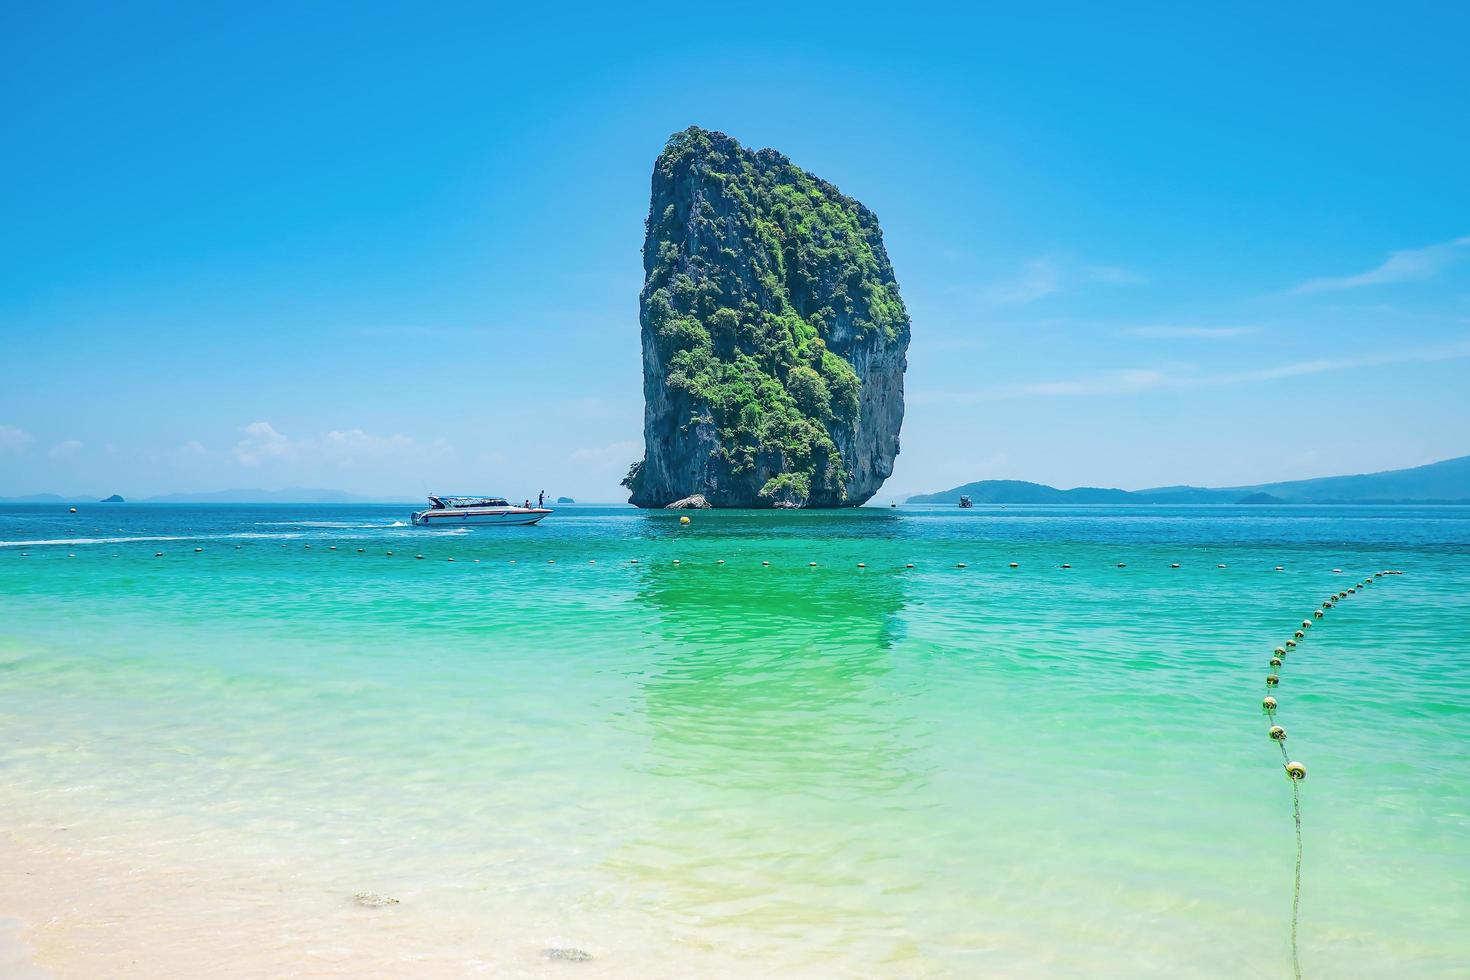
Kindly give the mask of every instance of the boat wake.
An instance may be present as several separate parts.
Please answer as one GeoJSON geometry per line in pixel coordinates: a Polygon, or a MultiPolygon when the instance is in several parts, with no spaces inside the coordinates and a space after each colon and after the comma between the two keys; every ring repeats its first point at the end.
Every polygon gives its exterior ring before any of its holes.
{"type": "Polygon", "coordinates": [[[118,544],[152,542],[263,539],[277,540],[298,539],[304,535],[280,533],[269,534],[261,533],[245,533],[241,534],[173,536],[139,536],[16,540],[0,541],[0,548],[15,548],[72,545],[118,544]]]}

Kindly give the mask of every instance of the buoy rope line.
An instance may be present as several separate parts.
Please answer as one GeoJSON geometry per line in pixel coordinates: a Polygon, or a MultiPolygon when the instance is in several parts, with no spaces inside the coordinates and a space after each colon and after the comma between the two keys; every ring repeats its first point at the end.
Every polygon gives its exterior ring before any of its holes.
{"type": "MultiPolygon", "coordinates": [[[[0,546],[0,555],[18,550],[20,558],[32,558],[32,552],[20,549],[31,546],[16,543],[0,546]]],[[[942,566],[964,571],[969,568],[968,563],[962,561],[942,566]]],[[[365,554],[367,549],[363,547],[352,547],[353,542],[349,542],[343,549],[354,551],[358,554],[365,554]]],[[[1069,563],[1062,563],[1056,566],[1044,565],[1040,567],[1049,568],[1053,567],[1063,570],[1071,570],[1074,566],[1069,563]]],[[[1108,562],[1109,565],[1118,569],[1127,569],[1131,566],[1126,562],[1108,562]]],[[[913,570],[917,568],[915,563],[910,562],[900,566],[891,566],[905,570],[913,570]]],[[[1011,570],[1021,569],[1020,563],[1012,561],[1006,566],[1011,570]]],[[[856,568],[865,570],[869,567],[867,563],[859,561],[854,564],[856,568]]],[[[640,565],[640,560],[635,558],[625,560],[627,565],[640,565]]],[[[203,547],[195,547],[191,549],[195,554],[205,553],[207,549],[203,547]]],[[[164,558],[166,553],[161,550],[153,552],[154,558],[164,558]]],[[[338,552],[338,545],[325,546],[327,552],[338,552]]],[[[309,543],[301,545],[303,551],[313,551],[313,545],[309,543]]],[[[726,565],[726,558],[714,559],[714,565],[726,565]]],[[[768,560],[762,560],[759,565],[769,568],[773,563],[768,560]]],[[[420,560],[427,558],[423,553],[414,553],[413,558],[420,560]]],[[[1181,569],[1180,563],[1171,563],[1168,567],[1174,570],[1181,569]]],[[[238,552],[245,547],[240,544],[233,544],[232,549],[238,552]]],[[[381,553],[388,557],[394,556],[395,552],[390,549],[381,553]]],[[[109,557],[116,558],[123,557],[119,552],[112,552],[109,557]]],[[[671,564],[676,565],[682,564],[681,559],[672,559],[671,564]]],[[[454,563],[455,558],[447,555],[443,560],[454,563]]],[[[1273,570],[1277,572],[1285,571],[1283,566],[1275,566],[1273,570]]],[[[818,562],[813,561],[806,563],[810,567],[818,567],[818,562]]],[[[1215,568],[1228,569],[1228,565],[1219,563],[1215,568]]],[[[482,558],[467,559],[475,563],[482,563],[482,558]]],[[[548,559],[545,564],[557,564],[556,559],[548,559]]],[[[66,558],[77,558],[76,553],[68,553],[66,558]]],[[[1333,568],[1332,573],[1340,575],[1341,569],[1333,568]]],[[[1403,574],[1399,570],[1381,574],[1403,574]]],[[[508,564],[517,564],[517,559],[509,559],[508,564]]],[[[590,559],[587,564],[597,564],[597,559],[590,559]]],[[[278,546],[284,549],[292,546],[283,543],[278,546]]],[[[40,544],[47,545],[55,543],[47,541],[40,544]]],[[[139,540],[147,541],[151,539],[144,538],[139,540]]]]}
{"type": "MultiPolygon", "coordinates": [[[[1293,974],[1296,980],[1302,977],[1298,940],[1303,858],[1303,835],[1299,784],[1306,778],[1307,770],[1304,764],[1291,759],[1285,747],[1286,731],[1277,721],[1278,701],[1269,692],[1261,702],[1269,724],[1268,735],[1279,749],[1292,794],[1292,809],[1295,834],[1295,859],[1290,927],[1290,945],[1293,974]]],[[[1383,576],[1403,574],[1398,570],[1384,570],[1375,573],[1348,589],[1331,594],[1312,614],[1312,618],[1304,619],[1291,638],[1275,648],[1269,662],[1271,669],[1266,678],[1267,692],[1276,690],[1280,683],[1279,671],[1283,668],[1286,658],[1307,635],[1307,631],[1340,601],[1367,587],[1383,576]]]]}

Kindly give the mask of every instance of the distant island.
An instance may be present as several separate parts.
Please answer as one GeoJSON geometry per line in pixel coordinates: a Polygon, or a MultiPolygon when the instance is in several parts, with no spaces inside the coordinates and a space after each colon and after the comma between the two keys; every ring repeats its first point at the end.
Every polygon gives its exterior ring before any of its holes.
{"type": "Polygon", "coordinates": [[[577,502],[572,498],[564,496],[557,497],[556,503],[561,504],[574,504],[577,502]]]}
{"type": "Polygon", "coordinates": [[[99,501],[103,503],[124,503],[125,499],[120,495],[114,494],[99,501]]]}
{"type": "Polygon", "coordinates": [[[910,496],[908,503],[955,503],[962,494],[977,504],[1301,504],[1384,503],[1470,503],[1470,455],[1417,467],[1369,474],[1327,477],[1249,486],[1215,488],[1172,486],[1130,491],[1114,488],[1082,487],[1064,490],[1042,484],[1010,480],[985,480],[965,484],[946,491],[910,496]]]}

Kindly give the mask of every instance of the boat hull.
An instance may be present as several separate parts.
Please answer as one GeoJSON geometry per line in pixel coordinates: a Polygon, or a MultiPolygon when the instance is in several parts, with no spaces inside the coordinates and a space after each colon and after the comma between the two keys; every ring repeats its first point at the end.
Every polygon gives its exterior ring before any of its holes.
{"type": "Polygon", "coordinates": [[[428,527],[504,526],[519,526],[534,525],[553,512],[546,508],[456,508],[436,509],[412,514],[413,525],[428,527]]]}

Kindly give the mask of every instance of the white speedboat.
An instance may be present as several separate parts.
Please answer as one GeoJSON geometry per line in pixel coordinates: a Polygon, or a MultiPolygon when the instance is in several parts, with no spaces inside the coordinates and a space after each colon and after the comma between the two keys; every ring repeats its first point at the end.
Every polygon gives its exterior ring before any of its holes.
{"type": "Polygon", "coordinates": [[[439,495],[430,495],[428,499],[431,505],[429,509],[411,514],[413,525],[437,527],[479,525],[533,525],[553,512],[549,508],[512,505],[506,499],[497,497],[462,497],[439,495]]]}

